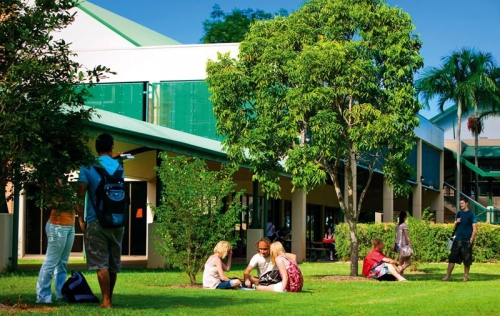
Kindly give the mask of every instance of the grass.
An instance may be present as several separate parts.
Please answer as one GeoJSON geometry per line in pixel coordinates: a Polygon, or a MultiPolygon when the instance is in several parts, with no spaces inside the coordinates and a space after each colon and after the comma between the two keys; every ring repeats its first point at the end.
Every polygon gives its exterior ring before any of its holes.
{"type": "MultiPolygon", "coordinates": [[[[446,270],[447,264],[420,264],[418,273],[408,273],[406,276],[410,282],[383,282],[347,277],[349,273],[349,263],[338,262],[336,263],[304,263],[299,265],[305,277],[304,291],[300,293],[268,293],[253,291],[221,290],[204,290],[199,287],[194,288],[187,286],[187,278],[178,272],[152,269],[128,269],[119,274],[114,297],[114,307],[110,310],[99,309],[95,304],[71,304],[60,302],[49,305],[35,304],[35,288],[38,270],[23,271],[15,274],[0,274],[0,303],[17,302],[18,296],[22,294],[22,303],[19,307],[28,307],[21,312],[52,315],[266,315],[395,315],[399,314],[412,315],[487,315],[496,314],[498,293],[500,286],[500,264],[473,264],[471,268],[470,282],[462,282],[463,266],[457,265],[449,283],[440,281],[446,270]]],[[[84,272],[87,280],[96,295],[100,298],[100,293],[95,272],[84,272]]],[[[234,265],[228,276],[242,276],[245,265],[234,265]]],[[[0,309],[0,313],[18,311],[18,309],[0,309]]],[[[201,282],[200,274],[197,282],[201,282]]]]}

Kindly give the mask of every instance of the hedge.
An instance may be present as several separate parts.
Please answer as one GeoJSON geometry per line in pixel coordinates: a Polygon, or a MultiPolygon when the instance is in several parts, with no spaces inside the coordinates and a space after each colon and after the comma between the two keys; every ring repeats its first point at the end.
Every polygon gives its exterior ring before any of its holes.
{"type": "MultiPolygon", "coordinates": [[[[407,222],[409,229],[409,234],[414,250],[413,260],[419,262],[442,262],[447,261],[449,252],[446,248],[447,239],[451,236],[453,229],[453,224],[437,224],[424,220],[409,217],[407,222]]],[[[375,223],[371,224],[357,224],[359,251],[359,259],[363,259],[372,248],[371,242],[373,238],[381,238],[384,242],[384,252],[388,257],[396,258],[397,254],[392,251],[395,238],[395,231],[396,223],[375,223]]],[[[495,262],[500,260],[500,226],[486,223],[478,223],[478,232],[474,242],[473,255],[475,262],[495,262]]],[[[350,234],[348,225],[344,222],[335,227],[336,247],[336,251],[339,258],[346,261],[350,260],[350,234]]]]}

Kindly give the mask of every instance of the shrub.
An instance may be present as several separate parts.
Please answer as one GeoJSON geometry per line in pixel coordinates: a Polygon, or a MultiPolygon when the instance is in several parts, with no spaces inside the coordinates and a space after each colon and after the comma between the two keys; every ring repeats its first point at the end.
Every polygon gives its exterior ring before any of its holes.
{"type": "MultiPolygon", "coordinates": [[[[446,243],[453,231],[453,224],[437,224],[424,220],[409,217],[407,222],[409,229],[409,233],[414,251],[413,260],[420,262],[442,262],[448,259],[449,252],[446,248],[446,243]]],[[[394,258],[398,256],[392,250],[394,244],[396,223],[375,223],[373,224],[357,224],[358,231],[359,257],[363,259],[372,248],[371,242],[373,238],[377,237],[384,240],[384,253],[388,256],[394,258]]],[[[500,226],[485,223],[478,223],[478,233],[475,239],[473,254],[475,262],[488,262],[500,260],[500,226]]],[[[348,224],[342,223],[336,226],[336,250],[339,257],[343,260],[348,260],[350,256],[350,251],[349,246],[350,242],[349,233],[350,235],[348,224]]]]}
{"type": "Polygon", "coordinates": [[[225,240],[234,245],[238,238],[233,234],[235,225],[238,221],[238,216],[241,211],[241,204],[234,202],[239,201],[238,194],[231,202],[227,203],[227,209],[223,210],[224,204],[224,199],[234,193],[233,189],[235,185],[232,179],[231,170],[223,165],[221,171],[209,171],[204,160],[182,156],[169,157],[166,153],[160,153],[162,161],[161,166],[156,168],[163,185],[160,205],[152,208],[158,218],[155,227],[155,235],[159,236],[155,241],[157,254],[167,258],[168,263],[186,273],[192,286],[196,283],[196,275],[202,270],[204,263],[208,256],[212,254],[214,246],[221,240],[225,240]]]}

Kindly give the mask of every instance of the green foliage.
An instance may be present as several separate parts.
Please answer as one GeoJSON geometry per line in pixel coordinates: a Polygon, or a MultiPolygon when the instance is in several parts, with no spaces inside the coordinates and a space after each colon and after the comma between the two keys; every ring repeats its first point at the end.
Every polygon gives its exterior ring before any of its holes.
{"type": "MultiPolygon", "coordinates": [[[[245,35],[250,29],[251,24],[258,20],[270,20],[274,15],[259,9],[255,10],[249,8],[243,10],[235,8],[231,13],[224,13],[218,4],[215,4],[210,15],[212,20],[206,19],[203,23],[204,35],[201,39],[202,43],[231,43],[240,42],[244,39],[245,35]]],[[[276,15],[287,16],[288,12],[282,8],[276,15]]]]}
{"type": "Polygon", "coordinates": [[[158,218],[155,227],[157,253],[165,257],[167,261],[187,274],[191,284],[195,284],[197,275],[202,269],[205,261],[213,252],[214,245],[221,240],[226,240],[234,245],[237,240],[233,232],[242,208],[241,204],[237,203],[242,192],[238,192],[232,201],[227,204],[227,209],[223,209],[226,198],[234,193],[234,183],[232,179],[232,170],[223,165],[221,171],[210,171],[202,159],[179,156],[171,157],[161,152],[160,157],[162,161],[161,166],[156,168],[159,177],[163,185],[160,205],[152,208],[158,218]]]}
{"type": "Polygon", "coordinates": [[[238,59],[231,59],[228,54],[219,56],[217,61],[209,61],[207,65],[207,80],[217,120],[217,132],[225,136],[223,144],[230,158],[239,163],[248,161],[263,190],[273,197],[280,196],[279,175],[283,170],[292,176],[293,187],[306,192],[325,183],[328,177],[333,181],[339,203],[347,221],[351,224],[353,274],[357,274],[357,246],[355,226],[374,171],[378,169],[384,172],[388,184],[392,186],[396,195],[406,194],[411,188],[407,181],[413,171],[406,161],[415,140],[414,129],[420,124],[416,115],[422,107],[414,97],[413,76],[422,65],[422,59],[419,54],[420,41],[413,34],[414,27],[408,14],[379,0],[313,0],[304,4],[302,8],[287,17],[276,17],[272,20],[255,22],[241,44],[238,59]],[[354,180],[356,176],[350,169],[357,164],[366,165],[369,176],[360,191],[358,206],[354,210],[354,180]],[[345,176],[348,196],[344,198],[339,179],[345,176]]]}
{"type": "MultiPolygon", "coordinates": [[[[446,242],[451,235],[453,230],[453,224],[434,224],[427,221],[409,217],[407,222],[409,229],[410,239],[415,252],[412,258],[413,261],[420,262],[440,262],[447,261],[450,252],[446,248],[446,242]]],[[[390,257],[396,258],[398,256],[392,250],[394,244],[396,223],[377,223],[373,224],[357,224],[360,258],[363,258],[372,248],[371,242],[373,238],[381,238],[384,242],[384,253],[390,257]]],[[[500,260],[500,226],[484,223],[479,223],[473,250],[474,262],[488,262],[500,260]]],[[[341,223],[335,229],[337,254],[344,260],[350,256],[349,228],[347,224],[341,223]]]]}
{"type": "MultiPolygon", "coordinates": [[[[74,14],[68,11],[79,2],[74,0],[46,1],[3,0],[0,10],[0,186],[4,187],[8,181],[15,183],[19,189],[26,183],[34,183],[41,187],[42,198],[38,199],[42,203],[51,203],[53,196],[63,197],[62,201],[72,201],[73,193],[71,186],[55,186],[57,179],[62,177],[65,182],[64,174],[92,161],[92,153],[87,145],[88,137],[84,123],[90,120],[93,110],[83,106],[88,95],[87,89],[78,88],[82,84],[92,84],[110,70],[100,65],[84,73],[80,72],[81,65],[73,60],[74,55],[65,41],[55,39],[52,35],[69,25],[74,19],[74,14]]],[[[12,198],[12,192],[8,192],[8,199],[12,198]]],[[[68,210],[71,206],[66,207],[61,209],[68,210]]]]}

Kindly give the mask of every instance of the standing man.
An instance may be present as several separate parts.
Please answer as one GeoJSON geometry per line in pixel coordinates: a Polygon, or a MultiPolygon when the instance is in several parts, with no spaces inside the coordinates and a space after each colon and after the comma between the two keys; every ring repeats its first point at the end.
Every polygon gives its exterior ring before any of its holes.
{"type": "MultiPolygon", "coordinates": [[[[112,304],[112,297],[117,278],[117,274],[121,269],[121,259],[122,241],[124,233],[124,227],[112,228],[102,228],[98,222],[96,212],[93,205],[96,200],[96,189],[101,181],[100,176],[93,166],[88,167],[82,167],[80,170],[78,189],[78,196],[83,202],[87,193],[89,196],[89,200],[86,204],[86,216],[84,219],[84,208],[82,204],[77,205],[78,214],[80,226],[84,234],[85,248],[87,260],[87,268],[90,270],[97,270],[97,275],[102,295],[102,303],[100,307],[111,308],[112,304]]],[[[123,169],[122,165],[113,159],[114,141],[112,136],[108,134],[100,134],[95,141],[95,147],[98,154],[97,163],[102,167],[110,174],[114,174],[116,170],[123,169]]]]}
{"type": "Polygon", "coordinates": [[[477,233],[477,218],[475,214],[468,209],[468,202],[464,197],[460,201],[460,211],[457,212],[454,223],[456,231],[456,236],[454,240],[449,258],[449,262],[446,275],[443,279],[443,281],[448,281],[456,263],[461,264],[463,261],[464,267],[464,271],[463,280],[464,282],[468,281],[469,272],[472,261],[472,249],[474,240],[477,233]]]}

